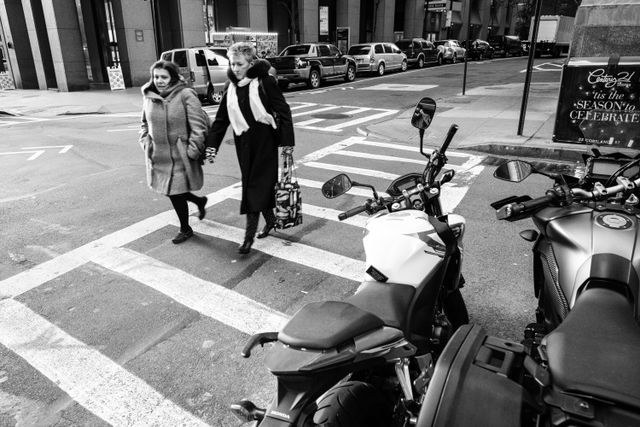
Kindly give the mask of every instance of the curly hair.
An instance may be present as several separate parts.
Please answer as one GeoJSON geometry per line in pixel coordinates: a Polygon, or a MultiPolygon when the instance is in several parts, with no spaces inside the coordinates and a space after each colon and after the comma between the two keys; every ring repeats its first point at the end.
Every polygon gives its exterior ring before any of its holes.
{"type": "Polygon", "coordinates": [[[153,85],[153,71],[156,69],[161,69],[165,70],[169,73],[170,77],[170,84],[173,84],[182,79],[181,78],[180,71],[178,65],[172,62],[164,60],[157,60],[150,68],[150,81],[153,85]]]}
{"type": "Polygon", "coordinates": [[[256,59],[256,48],[253,43],[245,42],[238,42],[231,45],[228,49],[228,56],[230,57],[233,55],[243,55],[248,62],[252,61],[256,59]]]}

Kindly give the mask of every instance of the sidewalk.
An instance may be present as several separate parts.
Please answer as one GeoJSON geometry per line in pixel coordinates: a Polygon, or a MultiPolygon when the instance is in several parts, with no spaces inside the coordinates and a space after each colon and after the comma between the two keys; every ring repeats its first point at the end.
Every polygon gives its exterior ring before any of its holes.
{"type": "MultiPolygon", "coordinates": [[[[468,89],[465,94],[447,98],[436,98],[437,106],[436,114],[431,126],[425,134],[425,145],[434,148],[440,146],[451,124],[457,124],[459,129],[450,147],[456,149],[477,151],[491,154],[573,161],[579,160],[585,148],[578,145],[553,143],[552,138],[559,87],[559,83],[535,83],[531,85],[522,136],[517,135],[523,91],[523,84],[511,84],[468,89]]],[[[136,113],[141,111],[142,99],[139,86],[118,91],[102,90],[92,90],[76,92],[64,92],[40,90],[20,90],[0,91],[0,114],[26,115],[42,117],[50,117],[62,115],[92,114],[136,113]]],[[[412,107],[392,119],[364,126],[364,130],[370,135],[390,140],[418,141],[417,131],[409,124],[413,111],[412,107]]],[[[407,92],[407,97],[415,96],[415,92],[407,92]]]]}

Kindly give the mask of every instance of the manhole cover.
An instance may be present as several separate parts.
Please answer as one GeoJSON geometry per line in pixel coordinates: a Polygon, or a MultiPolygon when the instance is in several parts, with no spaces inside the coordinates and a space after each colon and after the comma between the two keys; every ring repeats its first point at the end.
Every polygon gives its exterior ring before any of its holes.
{"type": "Polygon", "coordinates": [[[350,118],[351,116],[352,115],[341,113],[318,113],[316,114],[312,114],[311,117],[325,119],[341,119],[350,118]]]}

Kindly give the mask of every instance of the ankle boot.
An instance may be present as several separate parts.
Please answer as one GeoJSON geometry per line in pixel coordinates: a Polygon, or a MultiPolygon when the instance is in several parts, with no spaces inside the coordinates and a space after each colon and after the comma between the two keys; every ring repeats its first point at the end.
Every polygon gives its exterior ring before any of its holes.
{"type": "Polygon", "coordinates": [[[271,231],[275,229],[275,225],[276,219],[275,215],[271,209],[266,210],[262,212],[266,223],[261,232],[257,234],[256,238],[261,239],[267,237],[271,231]]]}
{"type": "Polygon", "coordinates": [[[259,218],[259,213],[253,212],[247,214],[247,219],[245,232],[245,236],[243,244],[237,249],[240,254],[248,254],[254,241],[254,237],[257,229],[259,218]]]}

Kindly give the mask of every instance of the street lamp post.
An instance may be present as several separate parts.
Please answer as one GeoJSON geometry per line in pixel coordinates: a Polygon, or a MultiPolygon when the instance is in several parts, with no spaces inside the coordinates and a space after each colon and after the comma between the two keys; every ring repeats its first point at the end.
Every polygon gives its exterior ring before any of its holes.
{"type": "Polygon", "coordinates": [[[470,36],[471,6],[471,0],[468,0],[467,9],[467,30],[466,45],[466,49],[464,61],[463,83],[462,90],[462,94],[464,97],[466,90],[467,69],[468,59],[468,54],[470,46],[470,36]]]}
{"type": "Polygon", "coordinates": [[[523,93],[520,116],[517,133],[518,136],[522,136],[528,100],[533,61],[536,48],[536,44],[542,0],[536,0],[533,31],[531,32],[531,36],[528,61],[523,93]]]}

